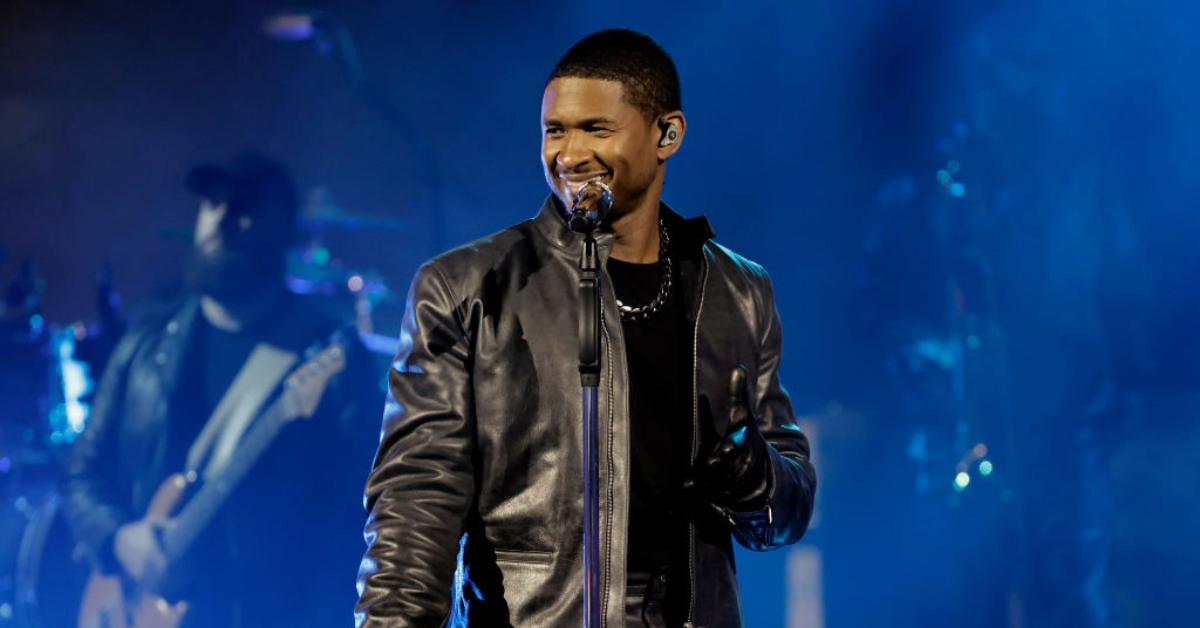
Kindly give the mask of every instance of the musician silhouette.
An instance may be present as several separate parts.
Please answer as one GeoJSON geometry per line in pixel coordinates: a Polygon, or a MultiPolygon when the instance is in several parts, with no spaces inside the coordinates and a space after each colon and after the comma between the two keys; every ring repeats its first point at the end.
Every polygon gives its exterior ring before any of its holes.
{"type": "Polygon", "coordinates": [[[95,568],[94,581],[119,582],[106,612],[123,612],[122,621],[155,623],[137,615],[139,599],[186,603],[186,607],[157,604],[167,612],[157,625],[212,626],[328,626],[346,623],[355,598],[352,584],[361,552],[361,489],[377,439],[379,394],[365,351],[355,334],[306,298],[288,292],[284,280],[286,250],[295,236],[298,194],[287,167],[260,154],[244,151],[226,165],[200,165],[188,173],[187,184],[200,198],[193,249],[187,270],[187,294],[136,322],[118,345],[98,387],[90,422],[70,454],[63,489],[65,514],[81,548],[95,568]],[[163,483],[181,503],[169,516],[147,511],[163,483]],[[280,395],[285,387],[291,396],[310,394],[316,411],[307,419],[280,395]],[[267,442],[261,456],[248,442],[267,442]],[[276,433],[262,425],[273,420],[280,424],[276,433]]]}

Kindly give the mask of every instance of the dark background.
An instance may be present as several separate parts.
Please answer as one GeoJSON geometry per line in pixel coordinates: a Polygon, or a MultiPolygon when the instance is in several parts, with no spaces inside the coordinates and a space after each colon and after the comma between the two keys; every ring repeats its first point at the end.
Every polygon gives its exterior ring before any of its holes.
{"type": "MultiPolygon", "coordinates": [[[[19,279],[27,261],[44,288],[36,308],[48,329],[97,320],[96,277],[108,265],[125,314],[178,285],[197,202],[181,185],[188,166],[253,146],[289,163],[303,188],[350,213],[377,218],[375,228],[322,228],[313,237],[339,268],[371,274],[394,292],[377,303],[376,331],[393,336],[407,279],[423,258],[533,215],[547,192],[540,171],[538,114],[544,78],[559,55],[585,33],[616,25],[643,30],[661,42],[679,65],[689,126],[686,145],[669,167],[666,200],[686,215],[708,214],[721,241],[770,269],[786,331],[784,379],[819,448],[821,483],[818,523],[801,549],[738,557],[748,625],[834,626],[1179,626],[1194,622],[1200,546],[1196,540],[1200,276],[1197,158],[1200,147],[1195,6],[1181,2],[709,2],[307,3],[336,17],[353,38],[367,83],[347,72],[343,45],[271,41],[261,32],[264,17],[296,5],[268,2],[8,2],[0,7],[0,283],[19,279]],[[994,472],[985,476],[968,452],[982,442],[994,472]],[[804,575],[805,566],[821,565],[817,582],[804,575]],[[971,483],[954,487],[960,469],[971,483]]],[[[15,476],[26,442],[0,455],[8,496],[33,495],[15,476]]],[[[10,407],[5,422],[29,422],[10,407]]],[[[17,586],[3,575],[0,593],[17,586]]]]}

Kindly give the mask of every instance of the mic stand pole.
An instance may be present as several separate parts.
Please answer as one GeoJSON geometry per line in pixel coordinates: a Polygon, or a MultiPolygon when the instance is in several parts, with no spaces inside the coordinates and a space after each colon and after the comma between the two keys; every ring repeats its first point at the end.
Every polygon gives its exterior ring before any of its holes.
{"type": "Polygon", "coordinates": [[[583,416],[583,496],[584,512],[583,541],[583,585],[584,607],[583,628],[601,628],[601,594],[599,472],[599,452],[598,387],[600,376],[600,300],[597,245],[591,229],[584,232],[584,240],[579,261],[579,326],[580,358],[579,367],[583,416]]]}

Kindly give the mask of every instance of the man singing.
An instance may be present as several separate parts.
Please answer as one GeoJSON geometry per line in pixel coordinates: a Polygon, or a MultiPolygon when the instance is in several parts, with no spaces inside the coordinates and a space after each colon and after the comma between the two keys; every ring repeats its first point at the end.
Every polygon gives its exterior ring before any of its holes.
{"type": "Polygon", "coordinates": [[[577,334],[577,266],[583,237],[567,228],[566,215],[580,186],[597,178],[613,190],[613,208],[597,235],[602,265],[602,370],[599,390],[602,610],[606,626],[741,626],[731,538],[756,551],[797,542],[810,519],[816,482],[807,440],[796,426],[790,402],[778,379],[782,334],[769,279],[760,266],[711,241],[713,234],[705,218],[683,219],[660,201],[667,163],[680,149],[687,130],[676,69],[670,57],[647,36],[621,29],[592,34],[572,47],[554,68],[544,91],[541,110],[543,167],[552,193],[535,218],[435,258],[418,271],[410,292],[398,356],[393,364],[381,443],[367,487],[367,551],[360,569],[357,623],[361,626],[579,626],[582,620],[582,439],[577,334]]]}

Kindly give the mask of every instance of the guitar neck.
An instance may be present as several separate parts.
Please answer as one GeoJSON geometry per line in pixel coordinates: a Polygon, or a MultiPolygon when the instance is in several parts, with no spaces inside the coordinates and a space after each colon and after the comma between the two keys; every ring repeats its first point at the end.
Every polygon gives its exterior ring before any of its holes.
{"type": "Polygon", "coordinates": [[[284,425],[292,418],[285,410],[282,396],[275,400],[252,424],[250,430],[241,440],[234,454],[224,468],[214,477],[205,481],[195,495],[187,503],[173,520],[173,525],[166,529],[163,536],[163,549],[169,561],[173,562],[183,556],[198,536],[205,528],[240,482],[268,448],[284,425]]]}

